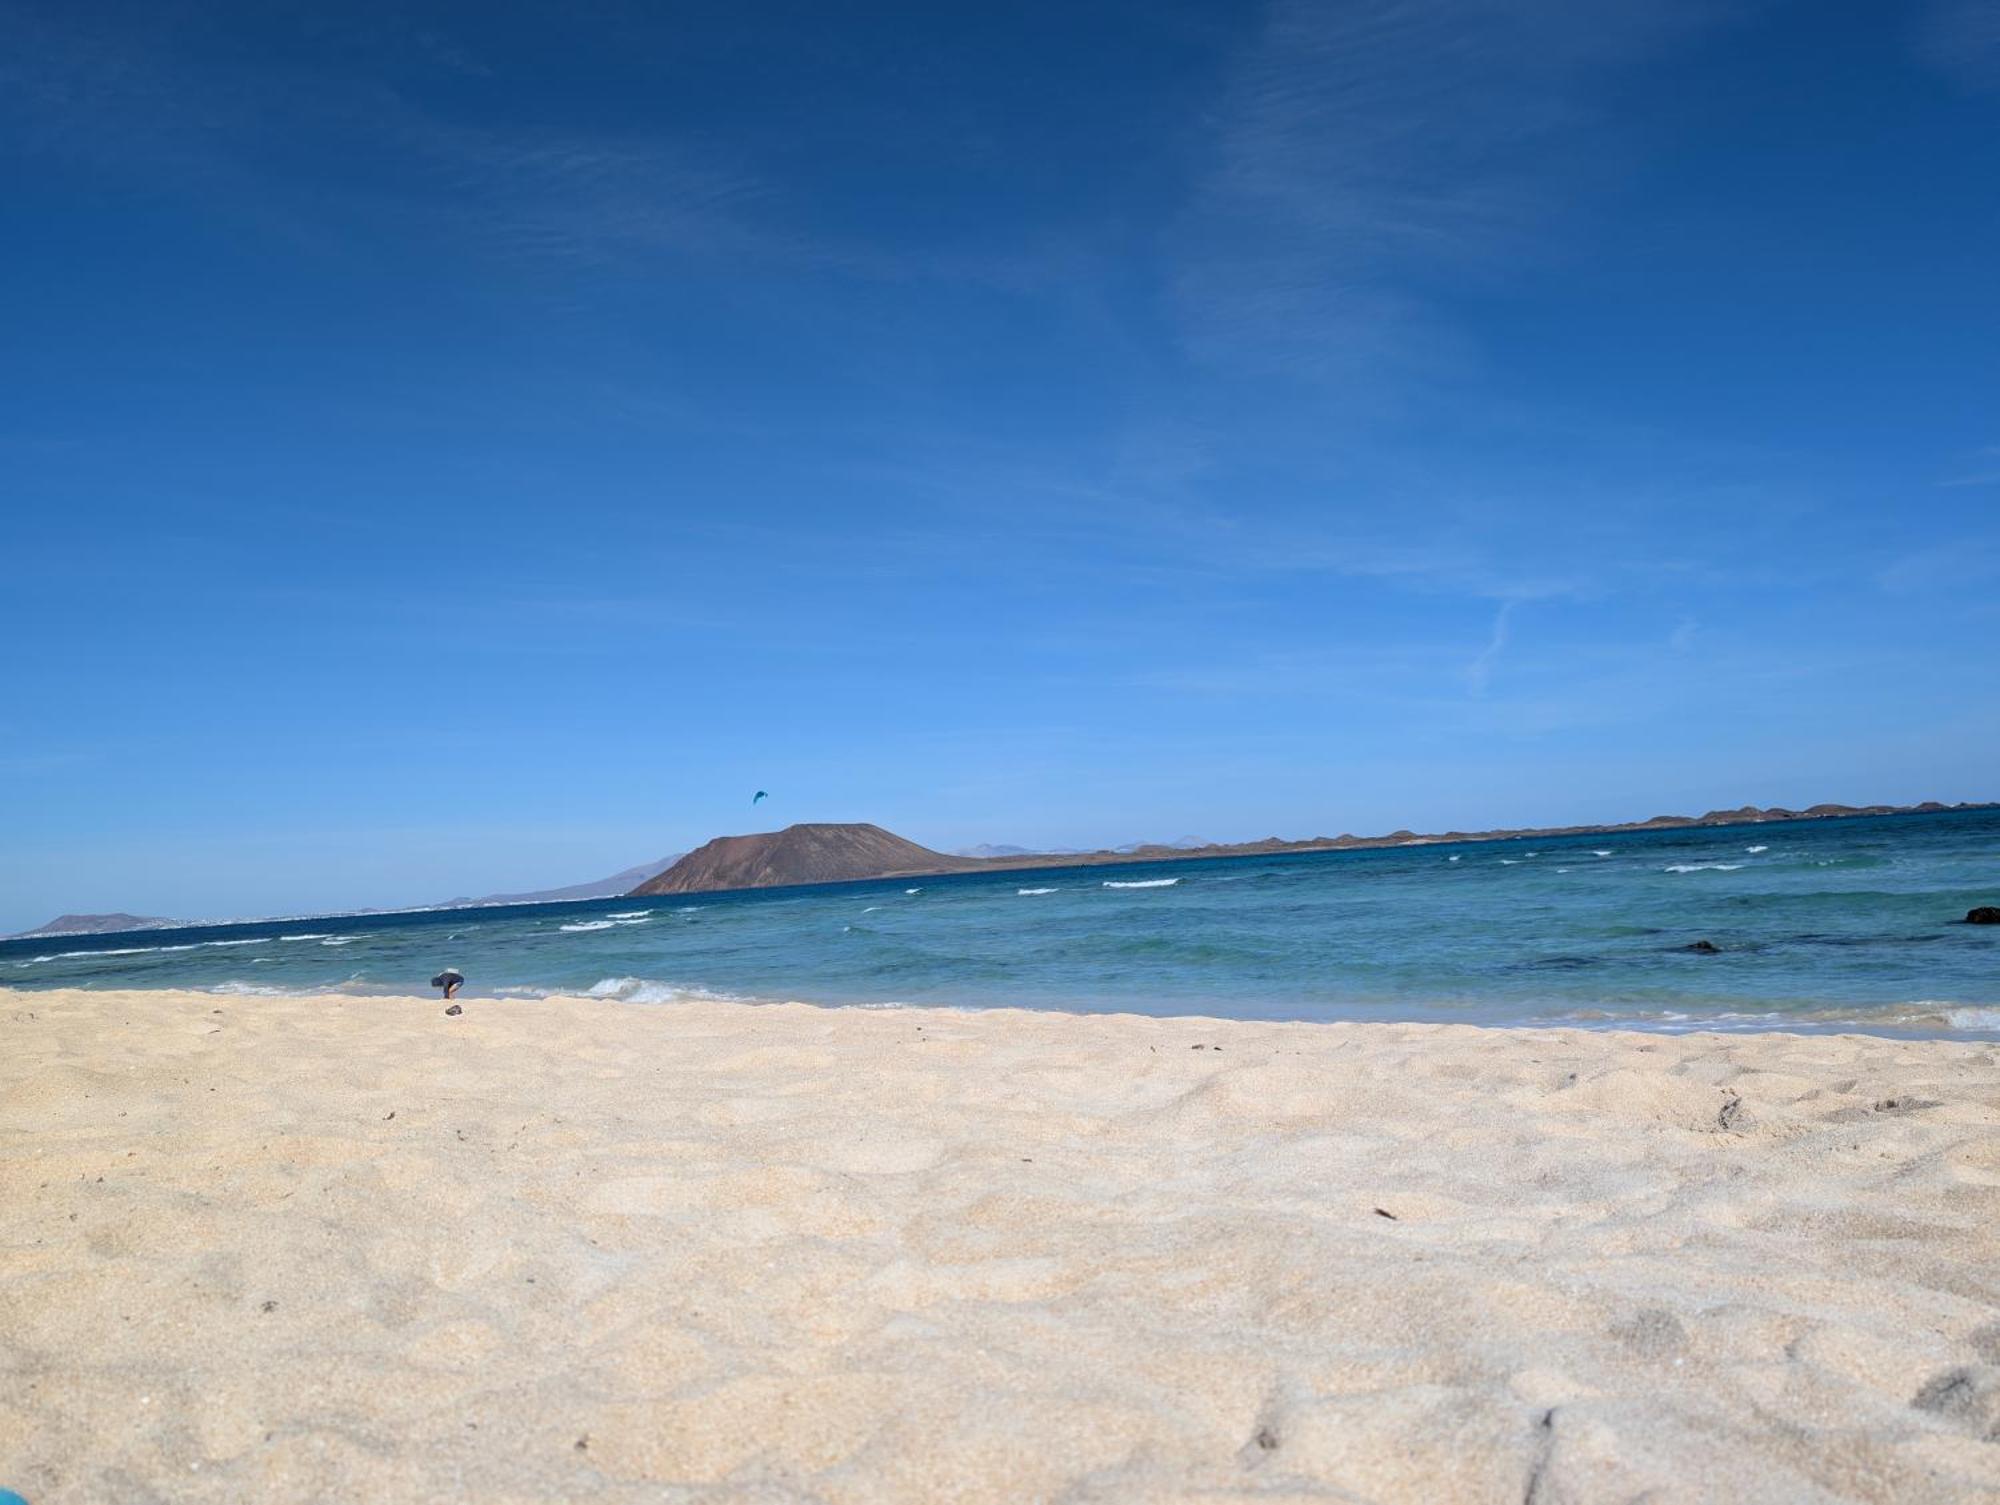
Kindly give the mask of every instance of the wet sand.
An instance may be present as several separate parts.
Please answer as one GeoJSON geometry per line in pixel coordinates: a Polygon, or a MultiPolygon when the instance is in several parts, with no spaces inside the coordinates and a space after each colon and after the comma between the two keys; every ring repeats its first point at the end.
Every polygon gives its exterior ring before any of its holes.
{"type": "Polygon", "coordinates": [[[0,993],[0,1481],[38,1504],[163,1500],[1050,1501],[1949,1501],[2000,1492],[2000,1047],[1853,1037],[1650,1035],[1426,1025],[1290,1025],[1041,1013],[463,1000],[293,999],[70,991],[0,993]]]}

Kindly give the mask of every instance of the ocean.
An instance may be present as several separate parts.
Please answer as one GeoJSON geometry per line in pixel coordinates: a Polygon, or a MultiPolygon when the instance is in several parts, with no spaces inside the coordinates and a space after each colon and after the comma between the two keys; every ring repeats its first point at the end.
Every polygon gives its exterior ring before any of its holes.
{"type": "Polygon", "coordinates": [[[1411,1020],[1664,1029],[1845,1029],[2000,1038],[2000,928],[1962,924],[1969,907],[2000,903],[2000,811],[1977,811],[1080,868],[1056,868],[717,894],[241,922],[112,935],[0,942],[0,980],[12,988],[193,988],[246,996],[300,992],[417,993],[448,964],[467,975],[466,998],[582,994],[648,1006],[706,997],[869,1005],[1005,1006],[1299,1020],[1411,1020]]]}

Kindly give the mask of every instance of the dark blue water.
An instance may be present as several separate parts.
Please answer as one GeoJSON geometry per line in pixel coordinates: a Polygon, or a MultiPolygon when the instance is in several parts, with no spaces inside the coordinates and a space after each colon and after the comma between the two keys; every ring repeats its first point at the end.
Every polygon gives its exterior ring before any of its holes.
{"type": "Polygon", "coordinates": [[[1508,1023],[1565,1021],[1665,1028],[1870,1028],[2000,1036],[2000,929],[1959,923],[1974,904],[2000,904],[2000,813],[1985,811],[1662,832],[970,875],[668,899],[620,900],[213,926],[115,936],[0,943],[0,979],[15,987],[197,987],[235,992],[416,991],[448,963],[468,976],[467,994],[590,993],[651,1003],[707,994],[834,1003],[1004,1005],[1299,1019],[1383,1018],[1508,1023]],[[1686,950],[1697,939],[1715,943],[1717,955],[1686,950]]]}

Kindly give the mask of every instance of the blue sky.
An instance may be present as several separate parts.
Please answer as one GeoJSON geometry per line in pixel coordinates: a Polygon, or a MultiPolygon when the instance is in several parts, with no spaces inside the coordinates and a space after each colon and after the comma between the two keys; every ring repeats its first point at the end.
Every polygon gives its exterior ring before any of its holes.
{"type": "Polygon", "coordinates": [[[1728,804],[2000,797],[2000,5],[1537,0],[961,6],[0,4],[0,226],[9,292],[1,352],[0,931],[80,908],[207,916],[405,902],[578,880],[725,833],[804,819],[871,819],[931,844],[1101,842],[1618,819],[1728,804]]]}

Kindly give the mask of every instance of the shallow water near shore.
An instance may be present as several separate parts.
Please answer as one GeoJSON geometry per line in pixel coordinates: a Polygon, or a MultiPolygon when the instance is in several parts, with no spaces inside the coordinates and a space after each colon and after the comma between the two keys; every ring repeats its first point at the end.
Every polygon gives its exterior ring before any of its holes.
{"type": "Polygon", "coordinates": [[[466,973],[468,996],[584,994],[656,1004],[707,996],[860,1004],[1003,1005],[1276,1019],[1387,1019],[1668,1029],[1849,1029],[2000,1038],[2000,928],[1964,925],[1969,907],[2000,902],[2000,813],[1992,810],[1100,867],[1022,870],[739,893],[266,921],[0,943],[0,985],[15,987],[193,987],[233,993],[416,993],[447,964],[466,973]]]}

